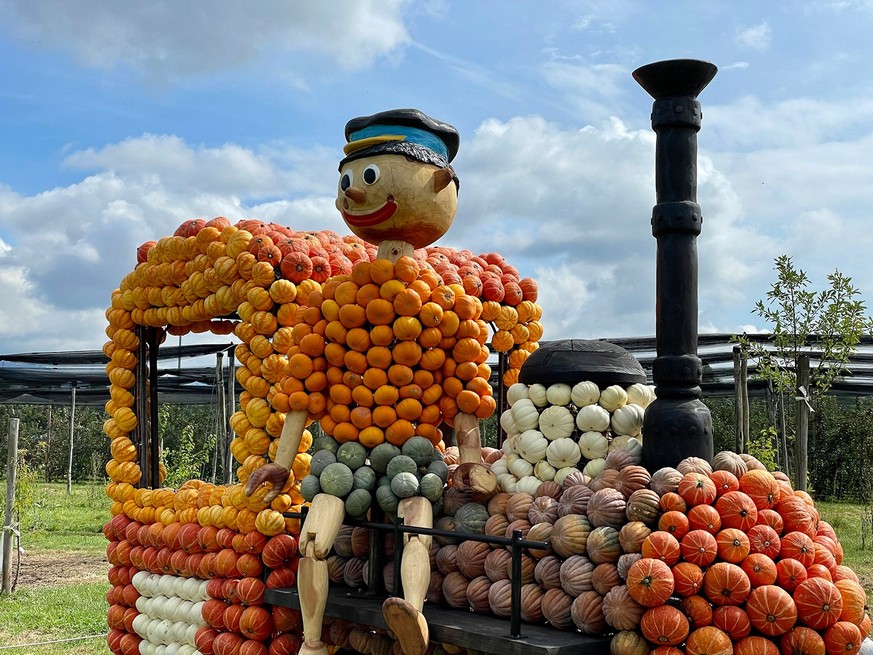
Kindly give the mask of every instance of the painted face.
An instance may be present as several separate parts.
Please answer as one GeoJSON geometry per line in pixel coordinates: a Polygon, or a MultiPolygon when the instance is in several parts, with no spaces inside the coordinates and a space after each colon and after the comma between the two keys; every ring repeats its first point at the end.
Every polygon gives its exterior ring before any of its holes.
{"type": "Polygon", "coordinates": [[[354,234],[373,244],[388,240],[406,241],[416,248],[421,248],[433,243],[447,231],[452,224],[457,208],[457,190],[454,183],[444,184],[448,171],[432,165],[410,160],[401,155],[383,154],[351,161],[344,166],[340,173],[336,206],[346,223],[354,234]]]}

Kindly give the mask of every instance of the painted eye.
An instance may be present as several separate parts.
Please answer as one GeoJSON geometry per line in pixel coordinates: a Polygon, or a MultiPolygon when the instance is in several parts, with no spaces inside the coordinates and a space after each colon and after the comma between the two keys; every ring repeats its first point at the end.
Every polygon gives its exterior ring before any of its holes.
{"type": "Polygon", "coordinates": [[[342,174],[340,181],[340,187],[343,192],[351,186],[352,186],[353,180],[351,171],[347,171],[342,174]]]}
{"type": "Polygon", "coordinates": [[[363,180],[366,184],[371,185],[375,183],[379,179],[380,175],[380,170],[378,166],[374,164],[370,164],[372,165],[367,166],[363,172],[363,180]]]}

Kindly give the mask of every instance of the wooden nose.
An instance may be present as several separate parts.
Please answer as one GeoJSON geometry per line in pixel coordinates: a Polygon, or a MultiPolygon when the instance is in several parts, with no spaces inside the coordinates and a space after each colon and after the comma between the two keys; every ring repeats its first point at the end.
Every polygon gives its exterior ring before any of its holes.
{"type": "Polygon", "coordinates": [[[344,193],[346,197],[356,203],[362,203],[366,198],[366,194],[364,190],[358,187],[350,186],[352,187],[347,188],[344,193]]]}

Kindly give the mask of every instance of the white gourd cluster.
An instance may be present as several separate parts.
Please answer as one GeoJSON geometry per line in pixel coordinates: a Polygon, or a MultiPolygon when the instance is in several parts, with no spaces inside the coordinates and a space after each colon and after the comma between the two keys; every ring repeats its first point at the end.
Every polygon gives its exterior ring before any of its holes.
{"type": "Polygon", "coordinates": [[[642,428],[645,408],[655,399],[653,387],[638,383],[625,388],[619,385],[611,385],[601,390],[595,382],[581,381],[572,386],[563,382],[550,385],[516,383],[507,390],[508,409],[500,416],[500,424],[507,436],[503,446],[504,455],[490,467],[497,477],[502,490],[511,493],[518,491],[533,494],[542,482],[552,480],[561,484],[566,476],[577,469],[593,479],[604,470],[608,453],[617,449],[627,450],[637,464],[640,460],[642,444],[642,428]]]}
{"type": "Polygon", "coordinates": [[[140,613],[133,620],[134,631],[144,640],[139,643],[140,655],[196,655],[200,653],[195,644],[195,634],[199,628],[206,625],[201,612],[204,602],[210,598],[206,590],[208,581],[165,574],[151,574],[145,571],[140,571],[134,575],[131,582],[141,594],[136,603],[136,608],[140,613]]]}

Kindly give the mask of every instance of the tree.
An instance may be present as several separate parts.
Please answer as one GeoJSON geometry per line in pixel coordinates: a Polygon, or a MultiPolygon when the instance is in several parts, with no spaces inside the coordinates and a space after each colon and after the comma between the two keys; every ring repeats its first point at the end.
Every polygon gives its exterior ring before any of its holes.
{"type": "Polygon", "coordinates": [[[837,270],[827,276],[829,287],[817,292],[809,290],[810,280],[804,271],[795,267],[791,257],[783,255],[776,258],[775,267],[778,277],[767,294],[766,301],[759,300],[752,311],[772,325],[772,339],[768,345],[752,341],[745,336],[735,338],[748,356],[757,359],[757,374],[773,382],[778,393],[790,393],[799,398],[795,442],[795,483],[799,489],[806,489],[808,411],[830,388],[835,380],[848,371],[847,364],[861,337],[871,326],[865,304],[851,279],[837,270]]]}

